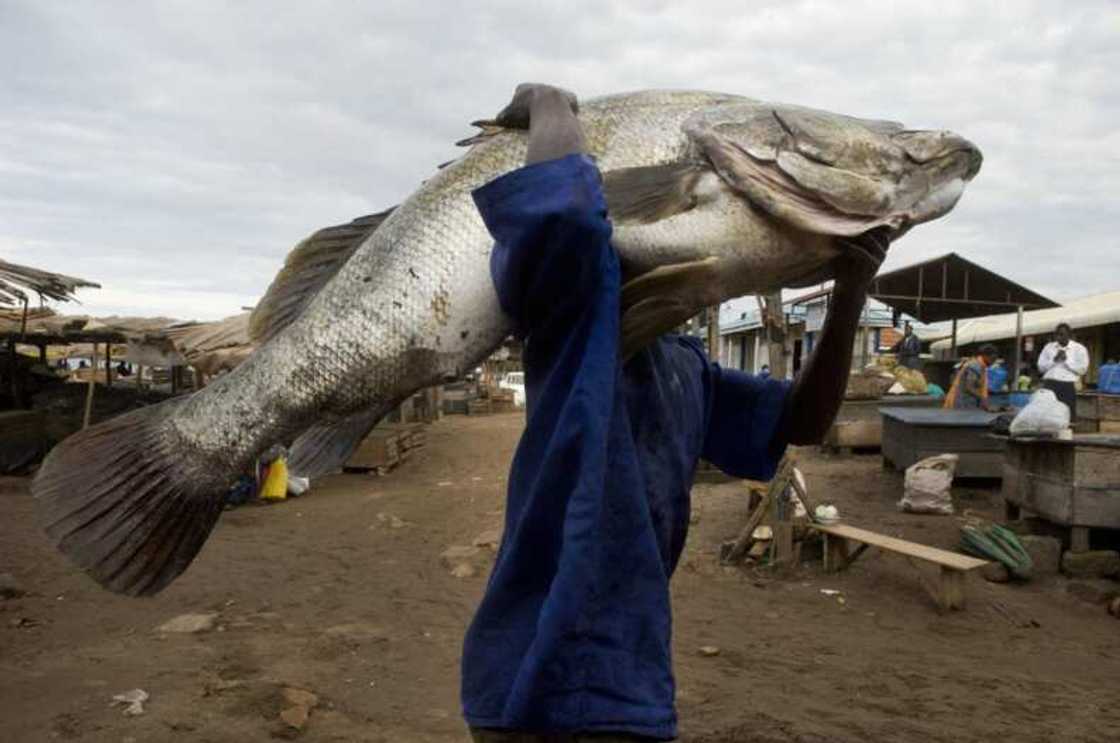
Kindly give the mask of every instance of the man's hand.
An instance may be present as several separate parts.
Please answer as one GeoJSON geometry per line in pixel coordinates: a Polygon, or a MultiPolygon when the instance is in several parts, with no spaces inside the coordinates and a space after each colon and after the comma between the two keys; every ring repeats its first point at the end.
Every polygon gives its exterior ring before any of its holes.
{"type": "Polygon", "coordinates": [[[494,118],[493,123],[505,128],[516,129],[529,129],[534,111],[538,113],[567,109],[573,114],[578,114],[578,100],[574,94],[561,88],[539,83],[523,83],[518,85],[510,102],[494,118]]]}
{"type": "MultiPolygon", "coordinates": [[[[578,117],[578,103],[575,94],[557,87],[534,83],[523,83],[517,87],[511,100],[498,114],[492,123],[507,128],[529,130],[529,141],[525,161],[526,165],[557,159],[568,155],[587,152],[587,146],[578,117]]],[[[475,122],[482,125],[491,122],[475,122]]]]}

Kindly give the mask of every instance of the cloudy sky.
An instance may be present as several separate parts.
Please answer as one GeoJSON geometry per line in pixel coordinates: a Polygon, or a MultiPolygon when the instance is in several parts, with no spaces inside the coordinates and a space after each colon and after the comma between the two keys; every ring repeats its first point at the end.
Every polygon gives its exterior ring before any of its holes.
{"type": "Polygon", "coordinates": [[[397,203],[437,166],[458,153],[451,143],[470,132],[467,121],[496,112],[520,80],[552,81],[585,96],[650,87],[702,88],[959,131],[984,149],[985,167],[950,217],[916,229],[893,247],[889,267],[954,250],[1059,300],[1120,288],[1120,82],[1120,3],[1112,2],[722,2],[624,2],[568,0],[551,11],[522,0],[467,4],[438,2],[76,2],[0,0],[0,257],[98,280],[104,289],[82,291],[83,312],[207,319],[229,315],[256,301],[293,243],[314,229],[397,203]]]}

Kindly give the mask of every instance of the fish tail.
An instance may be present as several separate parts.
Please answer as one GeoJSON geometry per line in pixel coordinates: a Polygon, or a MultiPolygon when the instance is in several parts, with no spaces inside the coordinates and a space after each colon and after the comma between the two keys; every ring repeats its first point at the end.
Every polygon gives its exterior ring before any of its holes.
{"type": "Polygon", "coordinates": [[[309,428],[294,441],[289,452],[288,463],[289,471],[298,476],[316,478],[341,469],[376,424],[395,406],[391,405],[380,405],[335,421],[325,422],[309,428]]]}
{"type": "Polygon", "coordinates": [[[222,512],[225,490],[221,484],[220,468],[191,461],[192,453],[170,434],[170,422],[183,399],[166,402],[121,415],[68,437],[49,453],[31,486],[41,524],[49,537],[64,554],[106,589],[136,596],[157,594],[188,567],[201,548],[222,512]]]}

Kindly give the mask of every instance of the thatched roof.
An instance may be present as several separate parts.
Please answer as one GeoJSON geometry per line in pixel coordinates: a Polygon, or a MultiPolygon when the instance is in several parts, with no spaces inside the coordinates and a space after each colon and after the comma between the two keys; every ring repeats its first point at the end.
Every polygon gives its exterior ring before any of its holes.
{"type": "Polygon", "coordinates": [[[252,353],[254,347],[249,338],[249,323],[250,313],[246,312],[216,322],[183,324],[166,328],[162,332],[173,344],[189,365],[208,375],[234,368],[252,353]]]}
{"type": "Polygon", "coordinates": [[[183,323],[169,318],[65,316],[45,308],[29,308],[25,325],[22,309],[0,311],[0,340],[11,339],[23,344],[35,345],[68,346],[63,355],[75,357],[91,357],[93,343],[113,343],[113,357],[136,363],[155,366],[190,365],[207,375],[234,368],[252,353],[255,347],[249,340],[249,312],[216,321],[183,323]]]}
{"type": "Polygon", "coordinates": [[[74,292],[81,287],[101,288],[99,284],[85,279],[64,275],[0,260],[0,306],[12,306],[24,304],[28,301],[28,292],[32,292],[43,298],[59,301],[69,301],[74,299],[74,292]]]}

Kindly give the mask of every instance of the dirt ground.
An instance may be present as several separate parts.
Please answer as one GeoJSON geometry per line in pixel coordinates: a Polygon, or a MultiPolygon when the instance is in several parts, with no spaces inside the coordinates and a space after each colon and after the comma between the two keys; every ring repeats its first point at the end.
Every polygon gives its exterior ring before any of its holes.
{"type": "MultiPolygon", "coordinates": [[[[194,566],[162,595],[141,601],[105,593],[64,561],[35,529],[27,479],[0,479],[0,573],[9,573],[27,595],[0,601],[0,739],[7,741],[258,741],[279,735],[283,687],[311,690],[319,699],[300,737],[307,741],[465,741],[457,705],[460,642],[493,560],[488,551],[467,559],[477,574],[456,578],[439,556],[451,545],[469,545],[501,525],[505,475],[522,416],[450,417],[428,427],[428,445],[388,476],[340,475],[325,480],[300,499],[269,507],[247,507],[226,513],[194,566]],[[199,634],[166,634],[154,629],[176,615],[216,611],[216,627],[199,634]],[[110,705],[111,696],[138,687],[151,694],[143,715],[130,717],[110,705]]],[[[868,553],[841,577],[825,576],[818,563],[803,565],[790,577],[778,578],[763,570],[720,568],[715,551],[745,521],[747,504],[741,482],[695,487],[695,523],[682,567],[674,578],[675,640],[682,741],[705,741],[1114,741],[1120,739],[1120,622],[1069,595],[1060,577],[1020,587],[969,580],[967,609],[942,616],[925,596],[910,564],[896,557],[868,553]],[[720,648],[713,658],[699,653],[701,645],[720,648]]],[[[799,453],[813,497],[835,502],[850,522],[950,549],[957,542],[953,518],[898,514],[901,475],[882,471],[878,456],[830,457],[808,450],[799,453]]],[[[958,490],[960,506],[995,515],[999,500],[995,489],[958,490]]]]}

